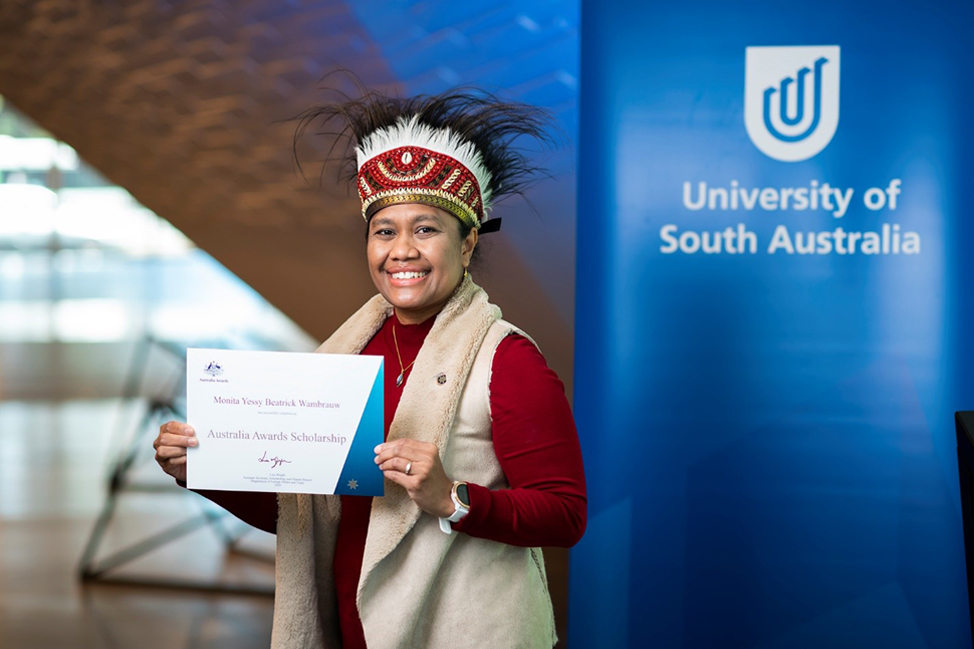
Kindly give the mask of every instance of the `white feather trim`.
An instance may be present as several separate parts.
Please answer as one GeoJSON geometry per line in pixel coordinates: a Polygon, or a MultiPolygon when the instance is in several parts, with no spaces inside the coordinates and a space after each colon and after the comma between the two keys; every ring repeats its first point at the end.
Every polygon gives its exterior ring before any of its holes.
{"type": "Polygon", "coordinates": [[[393,126],[377,130],[365,138],[356,149],[358,169],[368,160],[394,149],[405,146],[414,146],[428,149],[455,159],[472,172],[479,186],[486,220],[491,198],[489,188],[490,174],[483,162],[482,156],[472,144],[446,128],[438,129],[419,123],[418,115],[400,117],[393,126]]]}

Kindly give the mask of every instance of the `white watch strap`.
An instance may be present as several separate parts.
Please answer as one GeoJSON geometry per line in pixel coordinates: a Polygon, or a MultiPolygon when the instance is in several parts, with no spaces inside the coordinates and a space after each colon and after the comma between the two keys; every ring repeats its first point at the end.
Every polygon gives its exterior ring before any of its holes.
{"type": "Polygon", "coordinates": [[[448,535],[452,534],[453,530],[451,524],[449,520],[445,518],[439,518],[439,524],[441,531],[448,535]]]}
{"type": "Polygon", "coordinates": [[[450,517],[444,518],[439,518],[440,530],[447,534],[452,534],[453,531],[451,523],[458,522],[464,518],[469,513],[469,509],[462,509],[458,508],[450,517]]]}

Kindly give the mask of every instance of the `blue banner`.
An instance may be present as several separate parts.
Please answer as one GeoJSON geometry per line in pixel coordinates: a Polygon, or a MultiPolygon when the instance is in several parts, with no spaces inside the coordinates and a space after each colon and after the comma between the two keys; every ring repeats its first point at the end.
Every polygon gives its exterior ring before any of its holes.
{"type": "Polygon", "coordinates": [[[974,264],[970,189],[974,135],[970,117],[972,47],[967,36],[974,14],[970,4],[912,0],[896,3],[826,1],[812,4],[698,2],[688,5],[614,1],[582,3],[582,38],[575,405],[589,482],[589,532],[572,554],[569,639],[570,647],[945,648],[971,647],[952,411],[974,408],[974,264]]]}

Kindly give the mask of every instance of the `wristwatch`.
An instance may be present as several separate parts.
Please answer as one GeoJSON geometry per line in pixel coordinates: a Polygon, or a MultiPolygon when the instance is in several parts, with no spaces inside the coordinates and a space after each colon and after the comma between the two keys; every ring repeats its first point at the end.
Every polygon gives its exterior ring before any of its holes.
{"type": "Polygon", "coordinates": [[[439,518],[440,529],[447,534],[452,534],[452,528],[451,523],[460,522],[470,511],[470,505],[467,482],[454,481],[451,493],[451,498],[455,506],[455,510],[453,514],[446,518],[439,518]]]}

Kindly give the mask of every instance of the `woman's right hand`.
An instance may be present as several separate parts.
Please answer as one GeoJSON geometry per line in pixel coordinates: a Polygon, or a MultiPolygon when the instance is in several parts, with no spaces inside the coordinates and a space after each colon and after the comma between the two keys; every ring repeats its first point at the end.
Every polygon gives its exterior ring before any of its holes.
{"type": "Polygon", "coordinates": [[[177,480],[186,483],[186,449],[191,446],[196,447],[198,443],[194,429],[187,424],[176,421],[171,421],[161,425],[158,437],[153,441],[153,446],[156,450],[155,459],[165,472],[177,480]]]}

